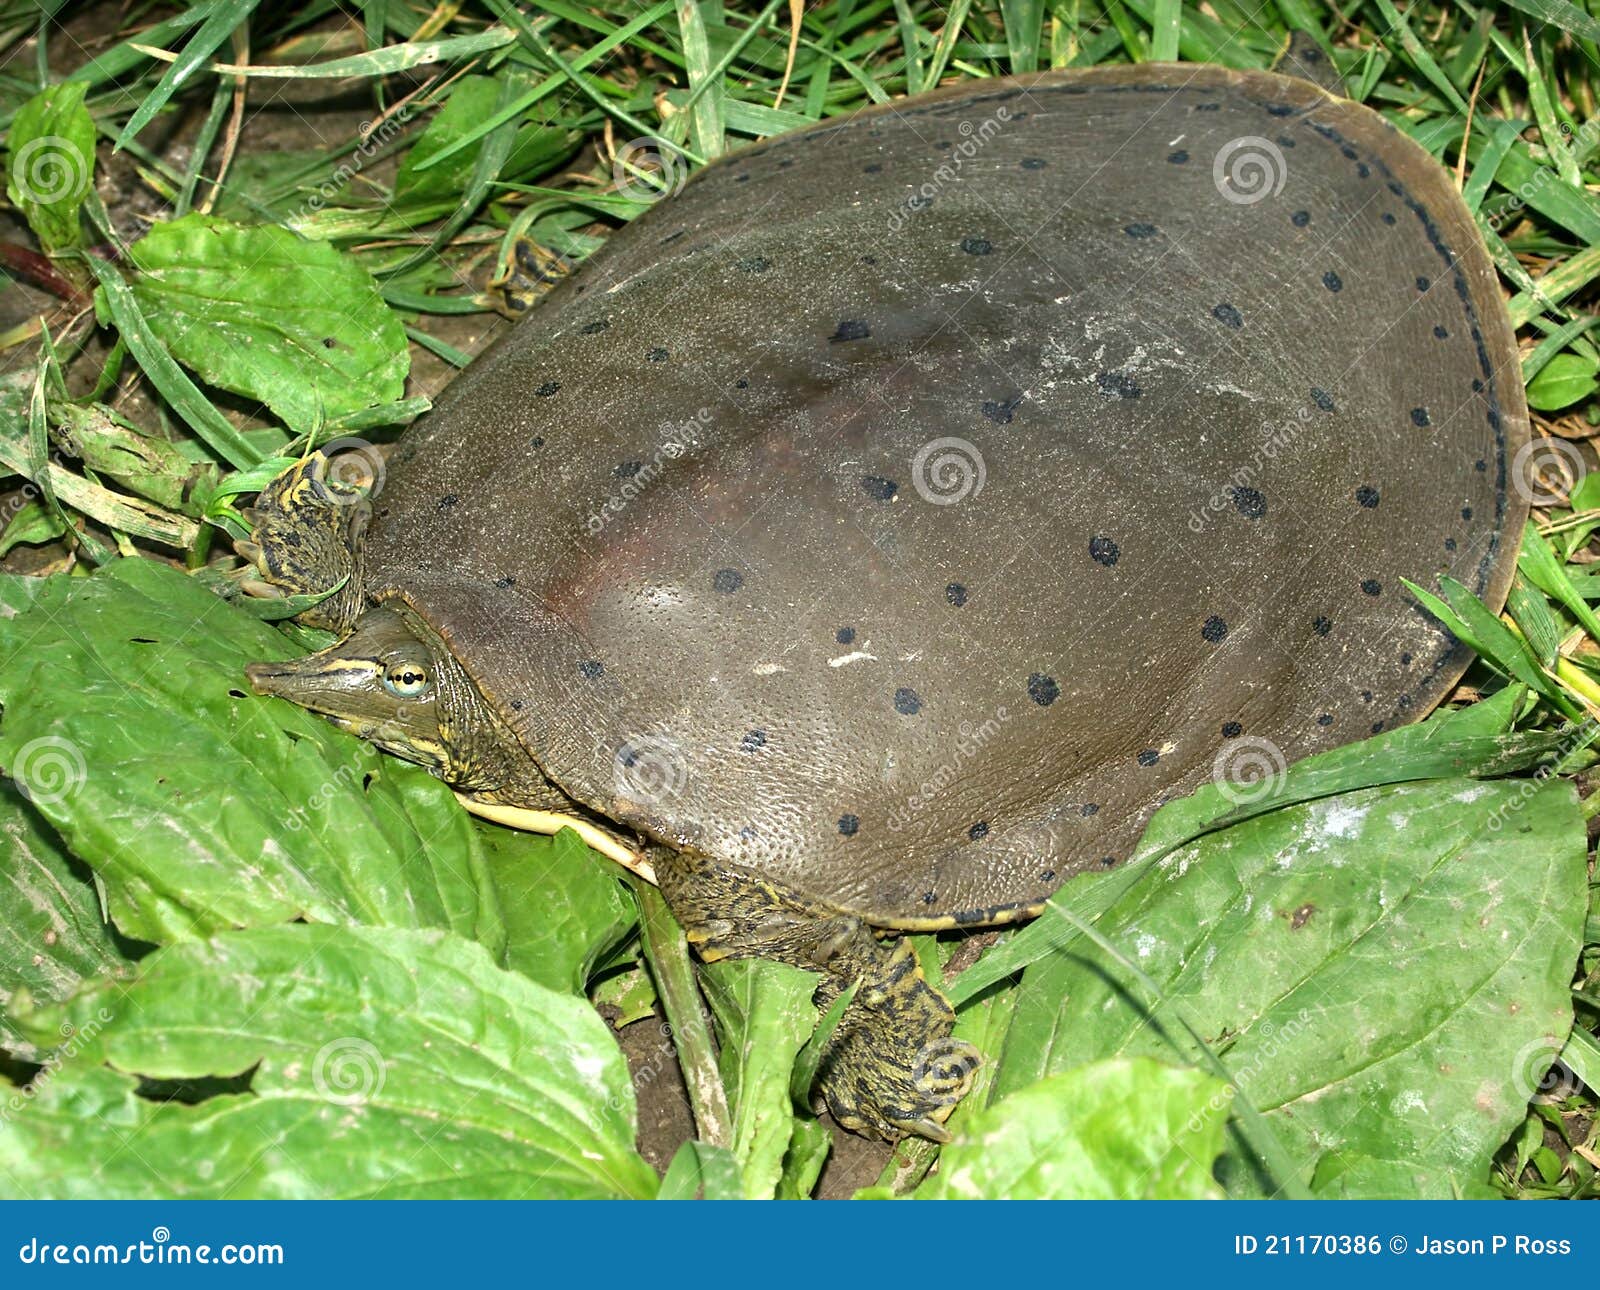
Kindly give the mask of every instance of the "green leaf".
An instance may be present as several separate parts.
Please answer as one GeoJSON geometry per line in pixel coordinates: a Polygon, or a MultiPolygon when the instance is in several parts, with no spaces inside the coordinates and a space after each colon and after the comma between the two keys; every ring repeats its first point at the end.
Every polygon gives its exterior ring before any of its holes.
{"type": "Polygon", "coordinates": [[[733,1200],[742,1199],[742,1181],[737,1161],[731,1151],[696,1140],[682,1143],[675,1154],[662,1181],[656,1198],[663,1200],[733,1200]]]}
{"type": "Polygon", "coordinates": [[[401,399],[410,358],[401,323],[384,302],[375,280],[356,259],[326,243],[303,240],[284,228],[267,225],[248,227],[194,213],[174,222],[157,224],[129,252],[140,272],[132,289],[153,332],[175,357],[209,383],[267,404],[296,434],[308,434],[330,420],[401,399]]]}
{"type": "Polygon", "coordinates": [[[795,1122],[789,1088],[794,1061],[818,1021],[812,998],[818,977],[781,963],[750,959],[709,964],[701,978],[717,1024],[720,1047],[719,1066],[733,1116],[733,1153],[740,1165],[745,1198],[771,1198],[776,1192],[795,1122]]]}
{"type": "Polygon", "coordinates": [[[0,1047],[28,1061],[41,1061],[44,1055],[13,1026],[6,1015],[16,1001],[44,1004],[65,1000],[84,979],[129,973],[131,965],[102,916],[94,887],[82,865],[75,864],[54,833],[12,784],[0,784],[0,1047]]]}
{"type": "Polygon", "coordinates": [[[649,1197],[656,1191],[656,1176],[634,1149],[635,1103],[626,1065],[603,1021],[585,1004],[495,966],[487,950],[446,933],[299,925],[234,932],[161,950],[144,962],[134,983],[90,986],[68,1004],[23,1019],[39,1037],[71,1033],[72,1052],[42,1082],[27,1108],[0,1125],[0,1194],[35,1197],[649,1197]],[[226,1079],[228,1089],[192,1104],[141,1096],[139,1078],[185,1084],[226,1079]]]}
{"type": "Polygon", "coordinates": [[[32,608],[0,621],[0,764],[30,792],[37,808],[103,880],[112,919],[124,933],[156,943],[302,917],[321,922],[443,927],[482,939],[499,954],[504,934],[471,819],[439,781],[284,701],[251,696],[242,674],[245,663],[292,653],[283,637],[226,605],[189,577],[158,562],[128,558],[89,578],[54,578],[45,582],[32,608]]]}
{"type": "Polygon", "coordinates": [[[941,1152],[939,1172],[918,1188],[917,1198],[1106,1199],[1202,1199],[1220,1196],[1211,1168],[1222,1151],[1227,1089],[1220,1081],[1197,1070],[1177,1069],[1140,1057],[1100,1061],[1052,1076],[1017,1091],[971,1118],[960,1135],[941,1152]]]}
{"type": "Polygon", "coordinates": [[[1565,351],[1549,360],[1527,387],[1527,400],[1530,407],[1540,411],[1553,411],[1565,408],[1592,394],[1600,385],[1600,362],[1588,357],[1565,351]]]}
{"type": "Polygon", "coordinates": [[[10,201],[22,214],[48,254],[76,248],[82,244],[81,207],[92,187],[95,158],[95,127],[83,101],[87,87],[82,81],[53,85],[27,101],[15,115],[8,134],[6,192],[10,201]]]}
{"type": "Polygon", "coordinates": [[[550,838],[478,822],[477,829],[507,929],[504,964],[553,989],[581,995],[598,960],[627,936],[637,924],[637,910],[612,863],[588,848],[573,830],[565,830],[550,838]]]}
{"type": "MultiPolygon", "coordinates": [[[[1182,1053],[1182,1017],[1221,1052],[1243,1098],[1264,1113],[1308,1182],[1324,1154],[1350,1152],[1403,1166],[1419,1177],[1477,1183],[1518,1121],[1543,1069],[1555,1059],[1572,1020],[1568,984],[1578,954],[1586,905],[1584,825],[1570,785],[1560,782],[1441,779],[1358,791],[1286,808],[1205,837],[1163,857],[1092,922],[1164,992],[1152,1015],[1126,969],[1083,940],[1070,941],[1025,974],[997,1080],[1001,1095],[1083,1062],[1116,1055],[1182,1053]]],[[[1234,1186],[1250,1190],[1236,1168],[1234,1186]]]]}
{"type": "Polygon", "coordinates": [[[494,112],[499,101],[500,89],[494,77],[468,76],[456,84],[443,108],[436,114],[402,161],[395,179],[394,194],[396,203],[457,196],[465,192],[483,145],[482,137],[472,146],[450,152],[447,164],[428,164],[479,128],[484,120],[494,112]]]}

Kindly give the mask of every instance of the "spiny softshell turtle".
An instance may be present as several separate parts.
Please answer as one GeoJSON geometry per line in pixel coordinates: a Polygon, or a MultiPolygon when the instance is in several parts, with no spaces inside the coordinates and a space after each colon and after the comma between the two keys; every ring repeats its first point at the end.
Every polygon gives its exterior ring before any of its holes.
{"type": "Polygon", "coordinates": [[[374,503],[329,485],[316,455],[262,494],[251,552],[268,581],[294,592],[340,589],[311,614],[347,638],[306,660],[252,667],[255,687],[319,710],[486,801],[600,817],[645,835],[664,893],[706,956],[766,956],[824,971],[823,999],[863,981],[825,1059],[819,1088],[841,1123],[874,1133],[938,1133],[972,1059],[902,941],[878,942],[867,928],[930,929],[1027,917],[1068,877],[1124,859],[1156,805],[1205,781],[1234,748],[1288,761],[1422,716],[1452,687],[1467,655],[1401,585],[1449,572],[1494,606],[1504,598],[1526,509],[1511,476],[1528,431],[1513,340],[1491,265],[1445,172],[1374,113],[1296,79],[1203,66],[1140,66],[969,84],[778,137],[716,163],[624,230],[483,356],[399,444],[374,503]]]}

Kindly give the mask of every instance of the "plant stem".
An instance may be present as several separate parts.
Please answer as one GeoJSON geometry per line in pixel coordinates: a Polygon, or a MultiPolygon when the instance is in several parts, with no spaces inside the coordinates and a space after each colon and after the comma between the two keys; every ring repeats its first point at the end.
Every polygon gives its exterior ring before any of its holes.
{"type": "Polygon", "coordinates": [[[641,910],[641,942],[673,1035],[699,1138],[712,1146],[731,1147],[733,1139],[729,1107],[717,1063],[708,1020],[701,1001],[685,936],[657,887],[636,878],[630,878],[641,910]]]}

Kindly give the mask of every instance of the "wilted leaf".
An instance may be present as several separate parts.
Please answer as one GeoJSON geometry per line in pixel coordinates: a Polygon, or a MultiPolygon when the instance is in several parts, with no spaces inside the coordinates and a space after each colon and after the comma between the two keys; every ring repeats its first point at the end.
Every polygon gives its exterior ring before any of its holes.
{"type": "Polygon", "coordinates": [[[472,823],[446,787],[419,768],[385,756],[299,707],[250,694],[242,672],[246,662],[292,653],[282,636],[224,604],[192,579],[155,561],[129,558],[88,579],[59,577],[44,582],[32,607],[0,622],[0,764],[31,793],[35,806],[104,882],[112,919],[128,935],[157,942],[291,919],[447,928],[482,940],[499,954],[504,934],[472,823]]]}
{"type": "Polygon", "coordinates": [[[144,960],[135,983],[87,988],[66,1006],[24,1019],[41,1039],[73,1026],[72,1055],[47,1074],[27,1107],[0,1125],[0,1194],[36,1197],[648,1197],[656,1192],[656,1175],[634,1150],[635,1102],[625,1063],[606,1027],[589,1006],[495,966],[487,950],[445,933],[296,925],[231,933],[164,949],[144,960]],[[139,1097],[140,1078],[190,1083],[234,1076],[237,1087],[191,1104],[139,1097]]]}
{"type": "Polygon", "coordinates": [[[1213,1109],[1226,1103],[1226,1085],[1197,1070],[1172,1068],[1142,1057],[1095,1062],[1045,1079],[1013,1093],[969,1119],[959,1136],[941,1151],[939,1171],[918,1189],[918,1198],[1101,1199],[1199,1199],[1220,1196],[1211,1168],[1222,1150],[1225,1118],[1213,1109]]]}
{"type": "Polygon", "coordinates": [[[65,1000],[85,978],[126,973],[132,967],[101,915],[97,895],[87,872],[72,862],[54,834],[12,784],[0,782],[0,1047],[28,1061],[41,1061],[43,1056],[11,1023],[7,1015],[14,997],[21,991],[35,1005],[65,1000]]]}
{"type": "Polygon", "coordinates": [[[410,363],[403,327],[385,303],[373,278],[354,258],[324,242],[305,241],[280,226],[245,226],[198,214],[156,225],[129,252],[140,272],[131,287],[151,328],[177,359],[212,384],[267,404],[295,433],[308,433],[322,422],[400,399],[410,363]]]}

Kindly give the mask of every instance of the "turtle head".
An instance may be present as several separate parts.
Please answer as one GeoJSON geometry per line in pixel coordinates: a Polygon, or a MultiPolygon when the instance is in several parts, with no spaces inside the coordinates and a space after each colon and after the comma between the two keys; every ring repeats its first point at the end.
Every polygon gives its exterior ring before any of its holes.
{"type": "Polygon", "coordinates": [[[402,614],[389,607],[367,609],[344,639],[323,651],[295,659],[250,664],[245,671],[256,693],[281,697],[326,717],[335,725],[368,740],[394,755],[443,771],[454,761],[441,728],[440,677],[455,660],[438,656],[443,646],[418,634],[402,614]]]}

